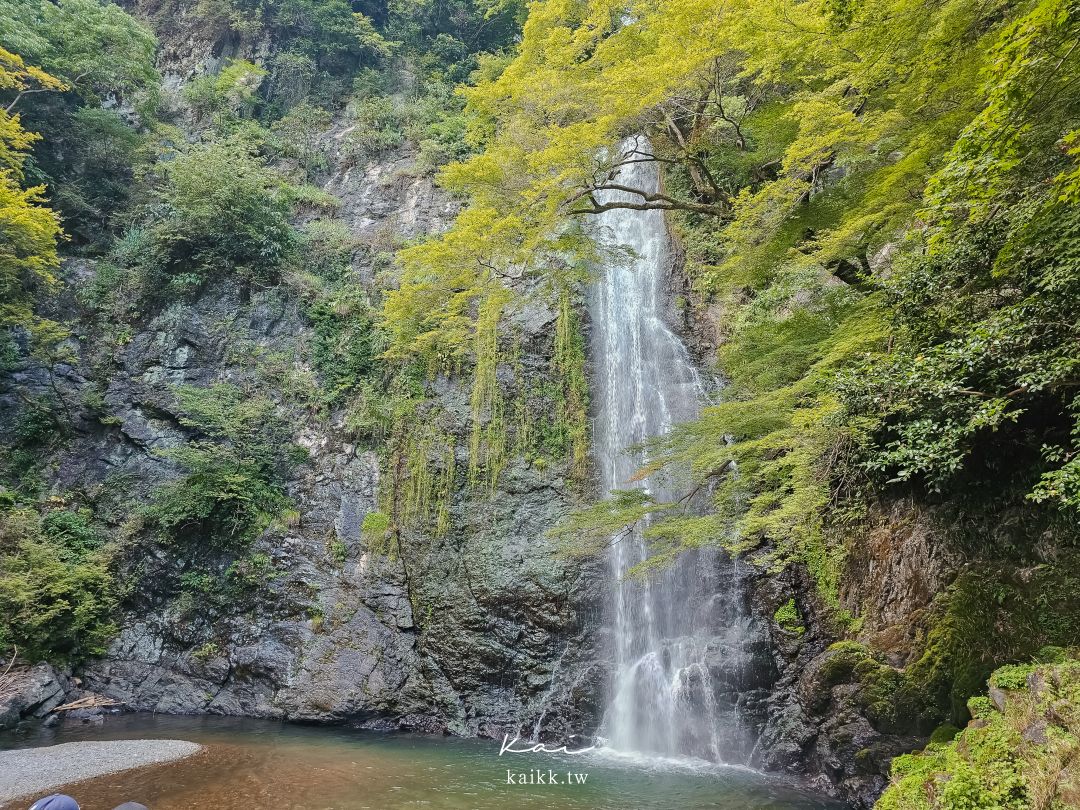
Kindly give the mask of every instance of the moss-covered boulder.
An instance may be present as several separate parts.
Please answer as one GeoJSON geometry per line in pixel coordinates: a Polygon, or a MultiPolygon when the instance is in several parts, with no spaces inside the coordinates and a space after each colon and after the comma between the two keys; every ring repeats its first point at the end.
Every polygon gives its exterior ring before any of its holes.
{"type": "Polygon", "coordinates": [[[1038,656],[1044,663],[1007,666],[996,670],[989,680],[990,696],[974,698],[968,703],[973,720],[951,741],[938,734],[924,751],[899,757],[893,761],[891,783],[876,806],[878,810],[992,810],[1055,810],[1080,807],[1080,650],[1051,649],[1038,656]]]}

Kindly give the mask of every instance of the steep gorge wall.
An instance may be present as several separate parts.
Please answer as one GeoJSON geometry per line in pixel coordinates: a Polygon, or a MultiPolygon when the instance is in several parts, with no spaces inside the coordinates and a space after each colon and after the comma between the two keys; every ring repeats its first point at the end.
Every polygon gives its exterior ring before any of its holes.
{"type": "MultiPolygon", "coordinates": [[[[949,522],[908,496],[874,504],[864,520],[835,533],[833,540],[844,547],[839,606],[826,607],[811,572],[799,562],[776,568],[771,543],[745,555],[745,595],[752,620],[767,632],[762,652],[767,658],[754,664],[755,680],[769,685],[765,698],[752,709],[760,736],[757,750],[762,768],[803,774],[825,792],[839,796],[854,807],[871,808],[888,784],[892,758],[924,746],[934,725],[919,725],[917,718],[896,717],[894,683],[882,685],[883,672],[898,676],[922,654],[937,603],[971,558],[945,530],[949,522]],[[836,610],[847,611],[854,623],[838,624],[836,610]]],[[[697,353],[701,367],[710,368],[736,314],[724,306],[700,300],[685,272],[685,257],[679,249],[668,285],[668,299],[673,303],[668,314],[697,353]]],[[[684,235],[674,228],[677,249],[684,235]]]]}
{"type": "MultiPolygon", "coordinates": [[[[291,409],[287,420],[293,439],[311,456],[292,473],[287,490],[297,514],[257,539],[253,551],[269,555],[273,571],[250,602],[231,615],[208,615],[176,608],[177,582],[193,563],[180,548],[140,546],[126,562],[132,589],[121,632],[106,656],[83,672],[86,687],[124,701],[130,708],[169,712],[208,712],[318,720],[352,720],[368,726],[496,735],[534,724],[547,709],[546,722],[575,722],[573,712],[552,712],[562,687],[580,690],[571,703],[587,711],[594,682],[576,660],[592,649],[586,618],[596,597],[597,580],[587,565],[558,556],[543,534],[567,510],[571,495],[562,469],[538,470],[518,459],[510,464],[492,495],[469,494],[462,484],[454,495],[450,533],[408,546],[399,560],[372,553],[360,531],[365,515],[377,509],[380,468],[377,447],[358,445],[343,424],[343,412],[325,418],[291,409]]],[[[299,301],[284,287],[251,292],[238,283],[221,282],[192,302],[174,304],[141,327],[103,370],[79,363],[54,370],[62,400],[72,404],[73,435],[48,468],[55,493],[77,492],[101,506],[108,500],[126,518],[134,500],[177,476],[176,466],[158,454],[192,435],[180,423],[174,388],[228,381],[274,392],[313,337],[299,301]],[[81,405],[93,375],[103,375],[104,413],[93,413],[81,405]],[[266,367],[260,357],[290,357],[281,367],[266,367]]],[[[451,209],[424,177],[407,174],[408,155],[399,155],[366,169],[334,176],[328,185],[342,197],[347,220],[361,239],[386,231],[408,237],[438,226],[451,209]]],[[[547,375],[554,313],[539,307],[519,315],[525,377],[547,375]]],[[[435,382],[442,429],[458,438],[459,467],[467,466],[469,390],[461,380],[442,379],[435,382]]],[[[47,372],[31,365],[13,374],[4,403],[11,412],[21,397],[33,397],[51,388],[47,372]]],[[[64,268],[74,288],[94,271],[93,262],[73,259],[64,268]]],[[[232,559],[223,554],[214,564],[224,569],[232,559]]]]}
{"type": "MultiPolygon", "coordinates": [[[[236,714],[490,736],[537,727],[562,735],[594,726],[602,672],[593,664],[599,577],[594,564],[561,556],[544,534],[569,508],[575,497],[566,465],[543,466],[512,456],[493,491],[483,492],[458,477],[449,496],[450,528],[444,533],[418,531],[395,555],[378,548],[362,531],[365,516],[378,510],[385,490],[385,446],[350,429],[348,411],[315,412],[287,394],[298,377],[312,378],[311,349],[316,337],[301,290],[286,284],[264,288],[236,278],[215,281],[191,300],[176,301],[134,324],[111,357],[102,357],[97,327],[75,293],[92,283],[98,264],[89,259],[69,259],[62,270],[67,286],[52,316],[73,326],[72,360],[47,369],[26,357],[0,384],[0,429],[11,431],[26,400],[58,397],[71,433],[42,466],[47,488],[59,501],[91,507],[123,541],[121,575],[127,589],[119,634],[105,655],[81,671],[85,688],[123,701],[129,708],[163,712],[236,714]],[[288,515],[257,537],[246,560],[227,550],[193,552],[147,536],[140,528],[140,506],[183,473],[164,452],[199,436],[184,424],[176,393],[179,386],[205,387],[222,382],[271,397],[290,439],[307,454],[287,476],[288,515]],[[221,575],[255,558],[263,564],[227,609],[184,593],[184,576],[205,570],[221,575]]],[[[411,145],[385,153],[365,167],[334,153],[345,125],[337,123],[321,136],[331,164],[319,183],[341,203],[336,215],[356,243],[352,271],[372,293],[386,250],[444,227],[457,209],[416,165],[411,145]]],[[[135,4],[130,10],[156,24],[166,101],[184,115],[176,90],[185,81],[234,57],[265,63],[275,46],[208,25],[189,4],[135,4]]],[[[496,371],[500,387],[510,391],[543,390],[551,374],[555,312],[537,298],[509,317],[519,350],[513,369],[503,362],[496,371]]],[[[417,413],[451,439],[457,470],[469,467],[470,395],[468,377],[439,377],[428,383],[429,406],[417,413]]]]}

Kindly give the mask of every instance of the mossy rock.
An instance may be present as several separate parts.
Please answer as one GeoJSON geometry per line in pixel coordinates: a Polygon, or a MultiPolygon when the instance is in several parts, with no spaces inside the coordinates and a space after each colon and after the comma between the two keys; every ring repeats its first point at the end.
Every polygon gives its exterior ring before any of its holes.
{"type": "Polygon", "coordinates": [[[958,807],[973,810],[1029,810],[1037,807],[1055,810],[1080,806],[1080,774],[1074,764],[1080,757],[1080,660],[1073,658],[1060,663],[1001,668],[992,675],[991,682],[1015,684],[1021,670],[1026,671],[1024,685],[1009,692],[1009,698],[999,710],[986,696],[969,700],[969,709],[975,718],[952,740],[945,739],[956,730],[948,726],[939,727],[925,751],[900,757],[893,761],[891,783],[875,807],[879,810],[951,810],[958,807]]]}

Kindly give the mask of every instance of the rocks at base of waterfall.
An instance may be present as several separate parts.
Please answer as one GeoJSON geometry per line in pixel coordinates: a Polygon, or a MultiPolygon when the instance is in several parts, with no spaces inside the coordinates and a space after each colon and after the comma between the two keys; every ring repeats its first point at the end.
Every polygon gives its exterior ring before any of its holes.
{"type": "Polygon", "coordinates": [[[879,661],[866,646],[849,642],[833,645],[825,621],[815,614],[814,584],[806,572],[793,567],[782,577],[761,576],[755,579],[756,601],[762,617],[770,617],[794,595],[805,625],[802,633],[793,633],[769,620],[773,652],[780,675],[769,698],[766,721],[760,741],[763,768],[792,771],[810,776],[818,787],[848,802],[852,807],[870,810],[887,783],[892,758],[923,746],[925,739],[886,728],[876,728],[867,709],[867,685],[859,680],[871,665],[888,671],[888,661],[879,661]]]}
{"type": "Polygon", "coordinates": [[[761,753],[761,766],[767,770],[794,770],[800,772],[804,769],[805,752],[818,734],[818,729],[798,704],[789,703],[771,714],[759,740],[759,749],[761,753]]]}
{"type": "Polygon", "coordinates": [[[39,663],[33,666],[11,670],[7,677],[15,682],[3,690],[3,695],[0,699],[0,728],[9,728],[28,718],[44,718],[56,707],[64,703],[68,693],[73,687],[71,680],[66,674],[59,672],[48,663],[39,663]]]}

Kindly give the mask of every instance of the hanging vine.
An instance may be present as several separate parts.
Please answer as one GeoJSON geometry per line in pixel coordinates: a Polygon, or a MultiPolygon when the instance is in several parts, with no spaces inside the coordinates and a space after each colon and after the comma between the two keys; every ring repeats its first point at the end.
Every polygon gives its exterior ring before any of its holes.
{"type": "Polygon", "coordinates": [[[470,414],[472,426],[470,441],[468,480],[471,487],[485,487],[489,493],[494,491],[500,475],[508,460],[507,441],[506,404],[497,380],[497,368],[500,358],[498,327],[502,314],[512,294],[501,286],[494,289],[480,303],[476,321],[474,338],[475,362],[470,414]]]}

